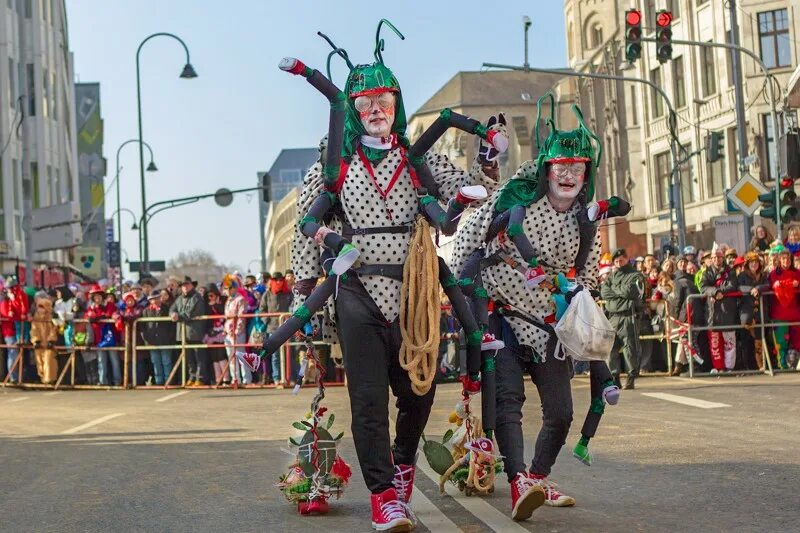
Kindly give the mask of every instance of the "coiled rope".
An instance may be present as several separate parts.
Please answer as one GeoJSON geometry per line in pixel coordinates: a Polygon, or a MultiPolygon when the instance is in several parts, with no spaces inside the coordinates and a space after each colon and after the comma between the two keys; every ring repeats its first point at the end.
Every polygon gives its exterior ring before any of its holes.
{"type": "Polygon", "coordinates": [[[416,228],[410,244],[408,256],[404,265],[400,307],[400,322],[402,341],[400,352],[400,361],[402,368],[408,372],[413,392],[421,396],[429,392],[436,374],[436,368],[440,338],[440,293],[438,257],[430,235],[430,227],[425,217],[419,217],[416,222],[416,228]]]}

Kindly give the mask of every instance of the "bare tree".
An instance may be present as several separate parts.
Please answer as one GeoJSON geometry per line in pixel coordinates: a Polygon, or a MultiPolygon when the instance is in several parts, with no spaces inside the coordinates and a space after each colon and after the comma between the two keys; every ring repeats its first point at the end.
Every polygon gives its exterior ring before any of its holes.
{"type": "Polygon", "coordinates": [[[239,269],[236,265],[228,265],[218,262],[212,253],[208,251],[200,249],[193,249],[186,251],[181,251],[173,258],[168,261],[166,270],[160,277],[161,281],[165,281],[168,277],[173,276],[181,280],[186,276],[190,276],[200,284],[217,283],[221,281],[225,273],[232,272],[239,269]]]}

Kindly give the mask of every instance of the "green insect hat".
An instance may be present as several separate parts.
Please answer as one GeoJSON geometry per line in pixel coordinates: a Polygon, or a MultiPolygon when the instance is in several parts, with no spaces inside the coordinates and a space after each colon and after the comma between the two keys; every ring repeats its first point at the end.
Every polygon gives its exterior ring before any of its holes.
{"type": "MultiPolygon", "coordinates": [[[[385,92],[392,92],[396,95],[395,108],[395,116],[391,131],[396,135],[400,144],[408,148],[409,142],[406,135],[407,121],[399,82],[393,73],[383,62],[382,53],[384,49],[384,40],[379,36],[384,22],[401,40],[405,38],[394,25],[385,18],[379,22],[376,34],[376,44],[374,54],[376,60],[374,63],[354,66],[345,50],[338,47],[324,34],[318,33],[334,48],[328,57],[328,78],[332,80],[330,68],[330,60],[333,55],[339,55],[346,63],[350,71],[347,78],[344,91],[347,95],[342,152],[342,157],[348,160],[353,156],[359,143],[360,135],[367,135],[354,104],[355,97],[376,95],[385,92]]],[[[378,161],[386,154],[386,150],[379,150],[364,146],[362,150],[369,160],[373,162],[378,161]]]]}
{"type": "MultiPolygon", "coordinates": [[[[387,91],[395,93],[395,116],[391,131],[397,135],[399,143],[406,147],[410,146],[406,135],[407,121],[400,86],[396,78],[390,69],[384,65],[381,59],[372,64],[355,66],[348,76],[344,92],[348,97],[345,117],[342,156],[349,159],[354,153],[360,136],[366,134],[358,112],[355,108],[354,101],[356,97],[376,95],[387,91]]],[[[384,156],[386,152],[367,147],[361,147],[367,158],[374,162],[384,156]]],[[[376,49],[376,56],[380,57],[379,49],[376,49]]]]}
{"type": "Polygon", "coordinates": [[[522,173],[505,185],[499,195],[495,208],[496,212],[502,212],[516,205],[530,205],[546,195],[548,186],[547,175],[548,165],[554,163],[586,162],[587,166],[584,188],[584,202],[591,202],[594,196],[596,175],[602,153],[602,146],[599,139],[586,125],[580,108],[573,104],[572,109],[578,120],[578,128],[570,131],[558,131],[555,122],[555,97],[551,91],[540,97],[537,103],[537,118],[535,132],[538,155],[536,159],[536,171],[527,173],[522,173]],[[550,128],[550,133],[544,142],[540,142],[539,129],[542,101],[549,98],[551,103],[551,115],[546,121],[550,128]]]}

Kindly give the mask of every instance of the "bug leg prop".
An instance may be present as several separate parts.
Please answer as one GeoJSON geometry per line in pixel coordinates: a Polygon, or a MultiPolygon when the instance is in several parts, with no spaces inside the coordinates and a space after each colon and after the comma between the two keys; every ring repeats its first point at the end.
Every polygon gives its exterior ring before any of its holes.
{"type": "Polygon", "coordinates": [[[337,201],[335,192],[337,188],[342,166],[341,152],[342,148],[346,95],[319,71],[306,66],[302,61],[292,58],[285,58],[278,64],[281,70],[305,77],[307,81],[328,99],[330,106],[328,137],[324,168],[324,186],[326,190],[314,201],[306,216],[299,223],[302,233],[333,251],[337,256],[331,269],[334,274],[339,275],[345,272],[359,257],[359,251],[340,235],[320,225],[320,221],[325,217],[337,201]]]}
{"type": "Polygon", "coordinates": [[[614,405],[618,402],[620,393],[619,388],[615,385],[607,364],[603,361],[589,361],[591,400],[590,406],[582,427],[580,439],[573,450],[573,456],[589,467],[592,463],[593,457],[588,448],[589,441],[595,434],[604,411],[605,403],[614,405]]]}
{"type": "Polygon", "coordinates": [[[433,145],[451,126],[466,132],[477,135],[488,142],[499,152],[505,152],[508,147],[508,139],[500,132],[489,129],[476,120],[454,112],[449,109],[444,109],[436,120],[409,149],[409,160],[420,183],[420,202],[423,210],[431,223],[446,235],[452,235],[456,230],[458,221],[465,208],[470,202],[485,198],[488,192],[481,186],[471,186],[462,188],[458,195],[449,201],[446,212],[438,203],[439,190],[424,159],[424,155],[433,145]]]}

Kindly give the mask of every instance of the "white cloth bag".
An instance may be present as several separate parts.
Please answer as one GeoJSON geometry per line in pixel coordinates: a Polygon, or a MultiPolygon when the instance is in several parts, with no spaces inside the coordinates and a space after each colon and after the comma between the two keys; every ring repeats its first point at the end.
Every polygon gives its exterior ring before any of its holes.
{"type": "Polygon", "coordinates": [[[581,290],[572,299],[566,311],[554,328],[557,337],[566,354],[577,360],[587,361],[598,360],[606,360],[610,353],[615,339],[615,331],[602,311],[587,290],[581,290]]]}

